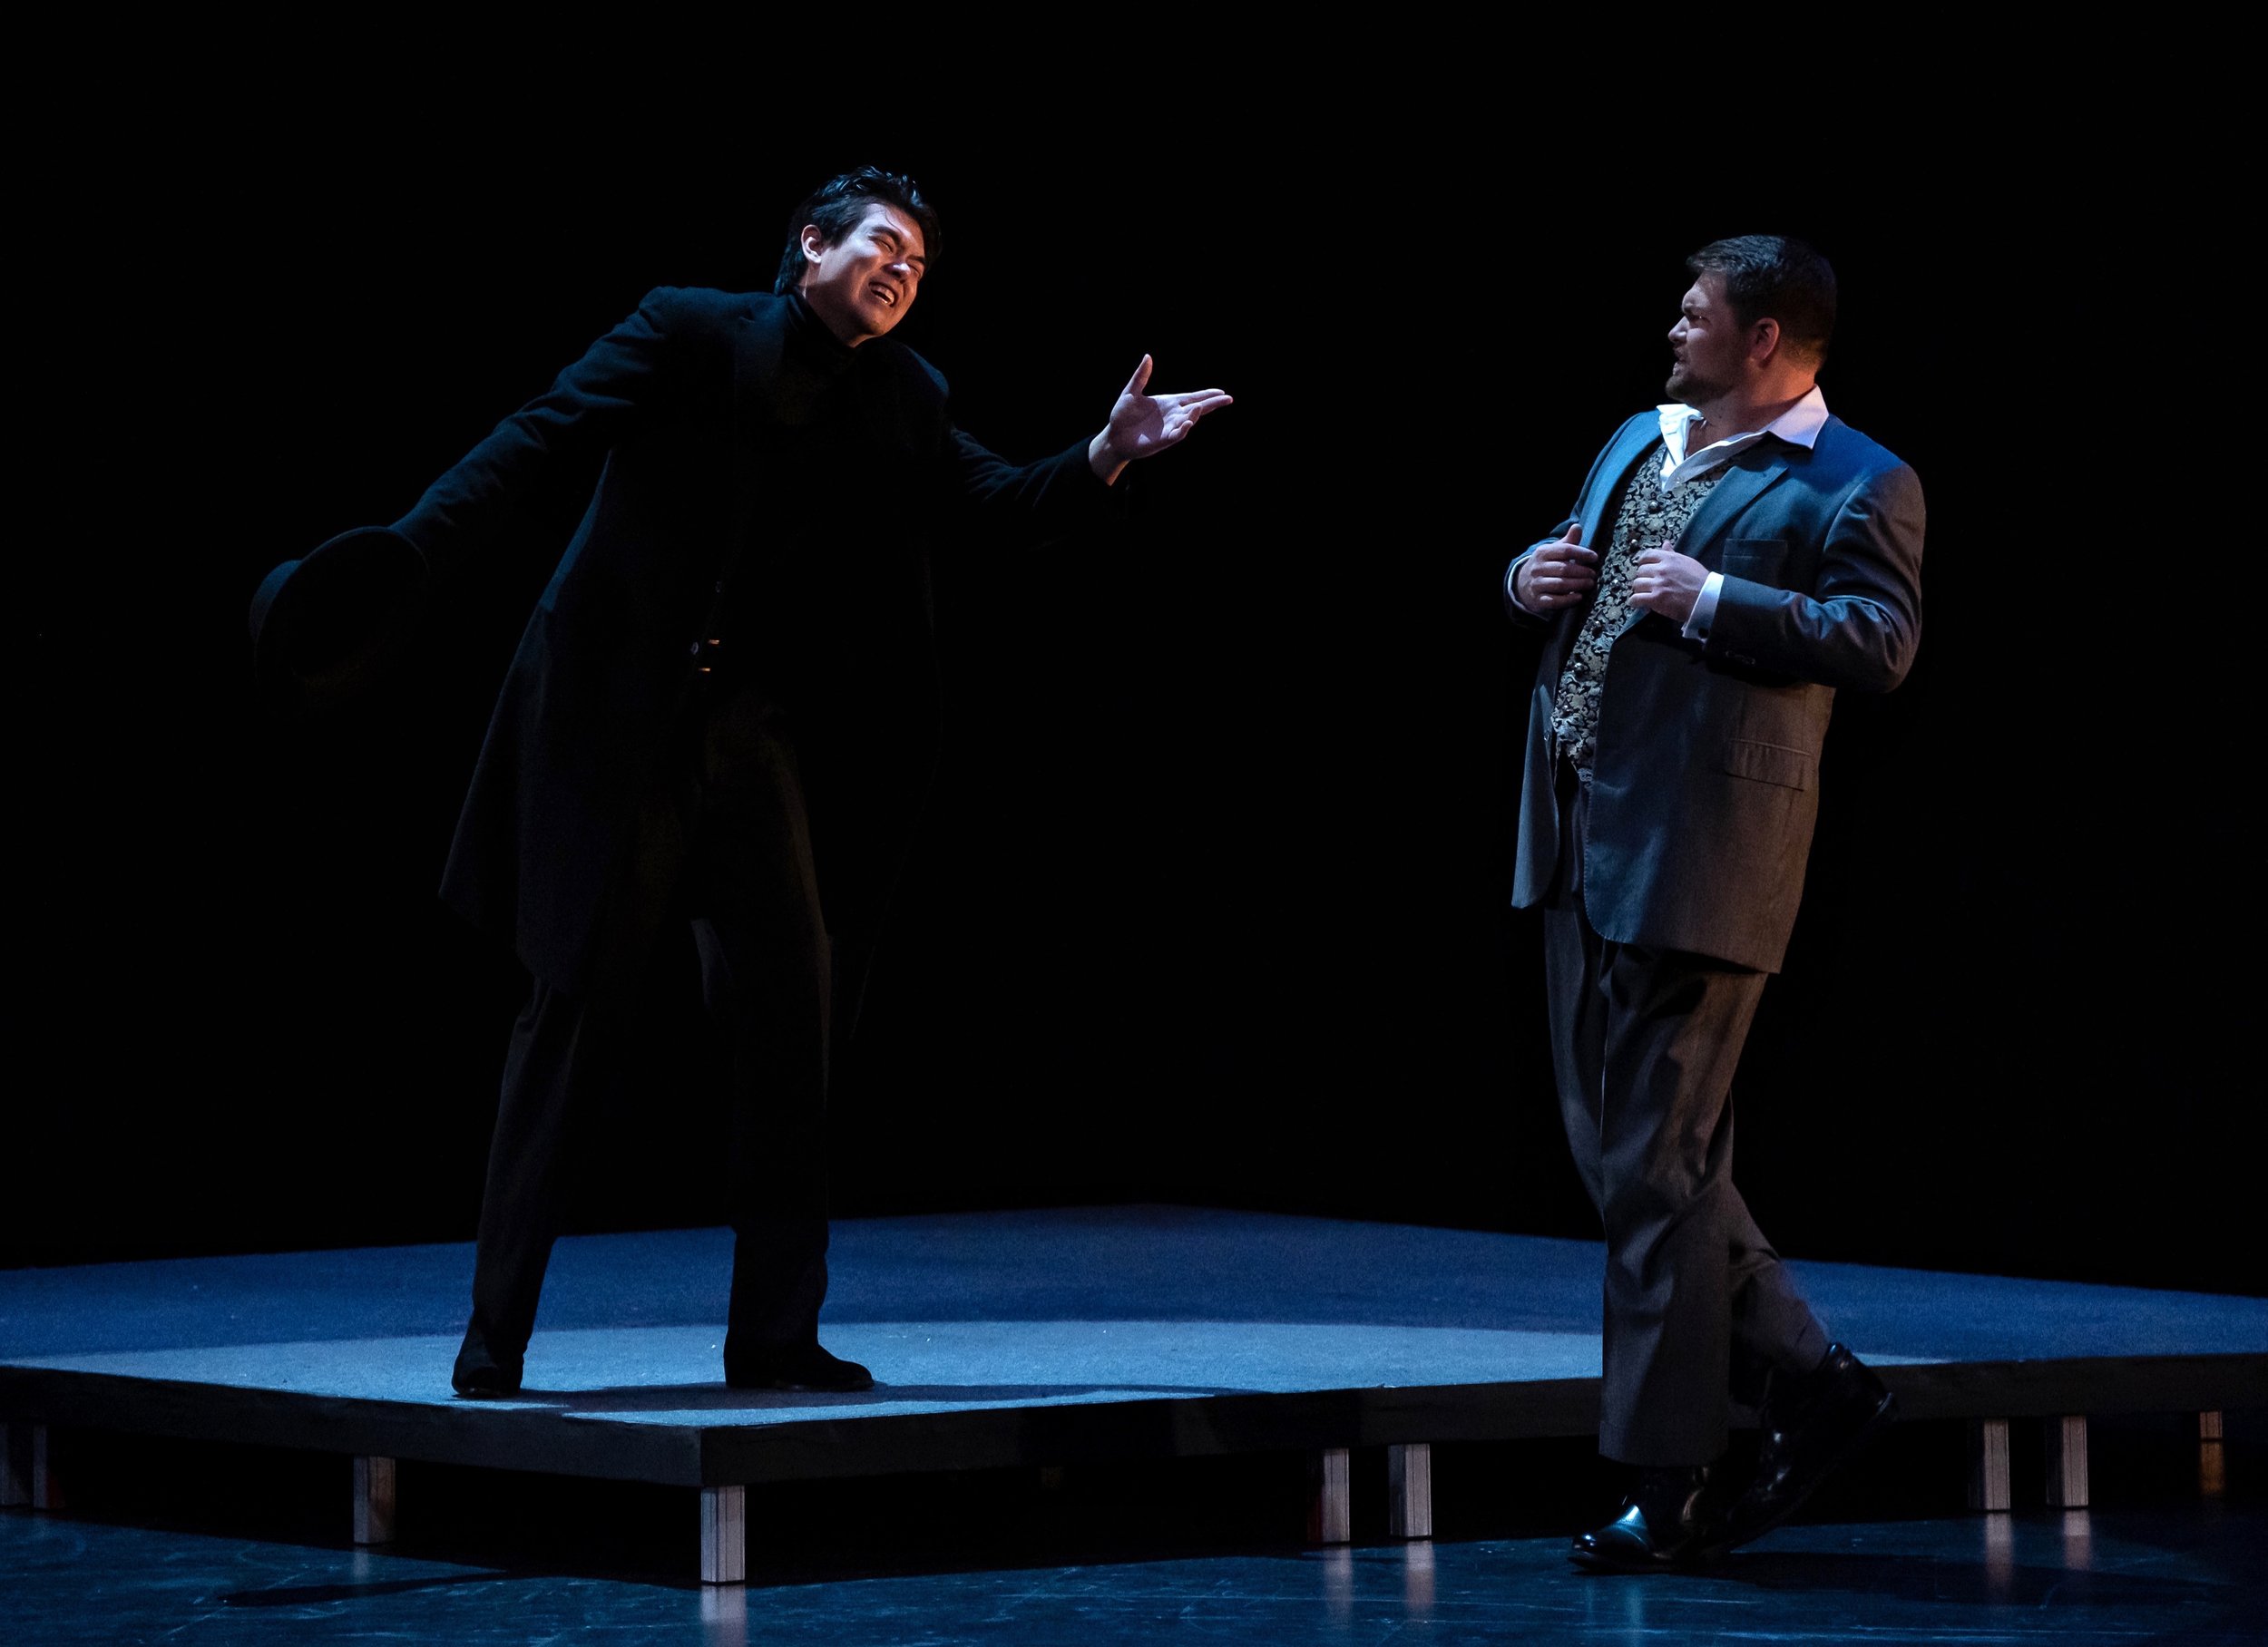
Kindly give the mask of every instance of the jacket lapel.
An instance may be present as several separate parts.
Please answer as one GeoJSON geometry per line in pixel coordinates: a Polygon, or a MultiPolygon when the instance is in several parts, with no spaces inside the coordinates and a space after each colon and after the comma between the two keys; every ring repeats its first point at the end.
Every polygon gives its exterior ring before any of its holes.
{"type": "MultiPolygon", "coordinates": [[[[1720,570],[1720,541],[1725,530],[1784,474],[1788,465],[1788,446],[1775,438],[1768,437],[1732,461],[1677,540],[1677,551],[1699,561],[1710,571],[1720,570]]],[[[1642,609],[1634,609],[1617,633],[1618,638],[1651,614],[1642,609]]]]}
{"type": "Polygon", "coordinates": [[[766,430],[774,420],[773,388],[777,383],[788,311],[785,298],[761,295],[752,300],[749,311],[736,323],[734,332],[734,415],[743,437],[766,430]]]}
{"type": "MultiPolygon", "coordinates": [[[[1643,414],[1629,419],[1611,440],[1606,452],[1595,462],[1585,489],[1578,498],[1576,519],[1583,524],[1582,544],[1599,554],[1603,565],[1614,504],[1633,465],[1658,437],[1658,419],[1643,414]]],[[[1579,603],[1561,611],[1552,620],[1541,668],[1555,680],[1565,652],[1579,634],[1589,605],[1579,603]]]]}
{"type": "Polygon", "coordinates": [[[753,299],[748,312],[736,323],[733,335],[733,446],[735,474],[735,530],[731,541],[735,551],[746,539],[758,506],[763,458],[777,424],[772,395],[777,383],[788,311],[785,298],[762,294],[753,299]]]}
{"type": "MultiPolygon", "coordinates": [[[[758,295],[733,328],[732,461],[733,470],[732,528],[715,565],[715,597],[711,603],[712,619],[721,609],[725,591],[755,525],[761,502],[763,466],[761,462],[773,433],[772,386],[777,383],[787,315],[786,301],[776,297],[758,295]]],[[[703,633],[714,633],[713,625],[705,625],[703,633]]]]}
{"type": "Polygon", "coordinates": [[[1788,463],[1785,446],[1775,440],[1763,443],[1737,461],[1710,491],[1677,541],[1678,551],[1717,570],[1725,530],[1785,473],[1788,463]]]}
{"type": "Polygon", "coordinates": [[[1608,461],[1599,466],[1593,492],[1581,500],[1582,543],[1604,557],[1608,547],[1605,536],[1611,527],[1613,508],[1632,467],[1658,437],[1658,422],[1641,416],[1627,424],[1608,461]]]}

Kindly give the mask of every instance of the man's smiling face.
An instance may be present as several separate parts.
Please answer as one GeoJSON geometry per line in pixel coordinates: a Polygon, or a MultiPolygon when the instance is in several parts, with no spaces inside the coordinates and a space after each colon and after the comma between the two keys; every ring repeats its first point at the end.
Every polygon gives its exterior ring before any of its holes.
{"type": "Polygon", "coordinates": [[[857,225],[833,243],[825,242],[816,226],[807,226],[801,233],[807,265],[800,290],[820,319],[844,343],[854,346],[889,332],[913,305],[926,262],[922,231],[910,216],[887,203],[872,202],[857,225]]]}

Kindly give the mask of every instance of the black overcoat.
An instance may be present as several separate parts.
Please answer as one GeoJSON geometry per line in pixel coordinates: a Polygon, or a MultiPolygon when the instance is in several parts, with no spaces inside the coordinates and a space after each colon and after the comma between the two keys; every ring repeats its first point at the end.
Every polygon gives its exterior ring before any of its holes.
{"type": "MultiPolygon", "coordinates": [[[[493,716],[444,873],[444,900],[510,945],[536,977],[571,994],[613,988],[634,975],[666,916],[678,843],[640,824],[669,772],[673,739],[700,677],[704,644],[735,599],[783,490],[797,484],[786,433],[803,414],[781,366],[790,328],[800,323],[788,297],[664,287],[441,478],[395,527],[421,547],[442,584],[481,555],[503,553],[589,502],[527,624],[493,716]]],[[[828,395],[852,395],[866,445],[855,507],[912,528],[839,539],[857,619],[830,639],[836,679],[855,689],[836,729],[855,787],[908,823],[935,750],[929,564],[933,530],[953,513],[974,511],[979,530],[1037,542],[1095,520],[1110,492],[1087,466],[1085,443],[1028,466],[1007,463],[953,426],[944,378],[914,351],[885,337],[863,343],[828,395]]],[[[868,854],[867,874],[894,872],[887,851],[868,854]]]]}

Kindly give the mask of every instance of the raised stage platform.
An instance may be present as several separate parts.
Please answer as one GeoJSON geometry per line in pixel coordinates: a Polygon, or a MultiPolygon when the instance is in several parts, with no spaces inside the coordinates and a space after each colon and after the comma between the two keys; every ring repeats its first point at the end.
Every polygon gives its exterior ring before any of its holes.
{"type": "MultiPolygon", "coordinates": [[[[1347,1448],[1386,1446],[1397,1533],[1430,1533],[1430,1444],[1591,1434],[1597,1422],[1600,1247],[1581,1242],[1182,1208],[1138,1206],[844,1221],[836,1225],[825,1341],[875,1371],[869,1394],[755,1396],[723,1387],[719,1357],[732,1238],[721,1229],[569,1238],[557,1248],[519,1399],[467,1403],[447,1383],[470,1292],[471,1246],[454,1244],[0,1272],[0,1418],[9,1428],[0,1502],[45,1502],[48,1428],[71,1426],[326,1451],[357,1457],[357,1537],[382,1543],[390,1532],[392,1462],[407,1458],[700,1488],[704,1577],[731,1583],[745,1576],[740,1488],[770,1481],[1270,1450],[1304,1450],[1317,1459],[1316,1537],[1347,1536],[1347,1448]]],[[[1908,1418],[1973,1419],[1973,1500],[1983,1509],[2008,1507],[2008,1420],[2047,1419],[2050,1502],[2086,1503],[2085,1418],[2142,1411],[2198,1412],[2209,1436],[2220,1410],[2268,1404],[2268,1300],[1799,1262],[1799,1280],[1828,1328],[1883,1371],[1908,1418]]]]}

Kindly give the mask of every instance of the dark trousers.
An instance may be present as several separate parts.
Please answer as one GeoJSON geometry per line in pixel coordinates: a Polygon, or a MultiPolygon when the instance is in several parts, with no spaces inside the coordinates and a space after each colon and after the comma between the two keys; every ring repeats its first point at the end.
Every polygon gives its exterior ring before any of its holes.
{"type": "MultiPolygon", "coordinates": [[[[692,918],[707,1008],[727,1047],[732,1090],[728,1208],[736,1242],[725,1357],[728,1370],[816,1341],[816,1320],[826,1289],[827,1213],[825,1135],[834,955],[821,906],[801,763],[782,714],[753,690],[727,696],[694,723],[683,760],[666,792],[653,797],[645,831],[685,831],[679,849],[658,855],[684,866],[679,898],[692,918]]],[[[566,1213],[568,1143],[601,1082],[619,1077],[627,1029],[621,1007],[565,994],[539,980],[511,1037],[477,1235],[473,1323],[500,1360],[517,1361],[532,1331],[547,1260],[566,1213]]]]}
{"type": "Polygon", "coordinates": [[[1582,853],[1589,796],[1561,763],[1559,863],[1544,914],[1549,1026],[1562,1116],[1578,1170],[1603,1220],[1607,1245],[1600,1449],[1607,1457],[1644,1467],[1710,1463],[1725,1449],[1732,1400],[1754,1407],[1771,1367],[1806,1371],[1824,1355],[1828,1340],[1733,1185],[1730,1083],[1766,977],[1693,953],[1610,942],[1590,927],[1582,899],[1582,853]]]}

